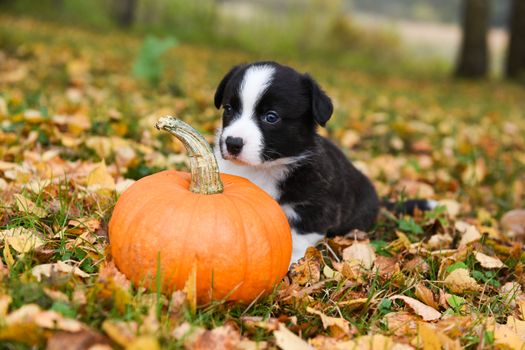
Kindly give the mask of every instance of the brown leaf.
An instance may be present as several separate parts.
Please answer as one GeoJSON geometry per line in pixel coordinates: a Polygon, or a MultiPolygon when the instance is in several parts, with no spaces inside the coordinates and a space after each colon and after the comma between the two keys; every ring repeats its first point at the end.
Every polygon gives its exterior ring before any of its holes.
{"type": "Polygon", "coordinates": [[[290,276],[293,283],[300,285],[304,285],[308,283],[312,284],[318,282],[321,276],[321,260],[320,255],[317,249],[309,246],[306,253],[304,258],[300,259],[297,263],[293,264],[290,272],[290,276]]]}
{"type": "Polygon", "coordinates": [[[424,303],[429,306],[437,310],[439,310],[439,306],[435,300],[432,291],[428,288],[422,283],[419,283],[416,287],[415,292],[415,296],[424,303]]]}
{"type": "Polygon", "coordinates": [[[207,330],[200,335],[193,343],[191,347],[192,350],[235,350],[240,342],[240,335],[238,331],[231,326],[227,324],[227,325],[216,328],[212,330],[207,330]]]}
{"type": "Polygon", "coordinates": [[[504,214],[500,221],[501,225],[506,232],[510,237],[519,236],[525,236],[525,209],[514,209],[504,214]]]}
{"type": "Polygon", "coordinates": [[[415,311],[415,313],[422,317],[426,321],[430,321],[439,319],[441,317],[441,313],[435,309],[429,306],[424,304],[417,300],[410,297],[405,296],[401,295],[395,295],[389,298],[395,300],[400,299],[402,300],[415,311]]]}
{"type": "Polygon", "coordinates": [[[126,350],[161,350],[160,344],[156,338],[152,336],[139,336],[133,340],[126,346],[126,350]]]}
{"type": "Polygon", "coordinates": [[[72,333],[62,331],[54,333],[48,340],[46,350],[83,350],[88,349],[96,345],[105,345],[109,347],[110,343],[109,339],[98,333],[91,330],[83,330],[81,331],[72,333]]]}
{"type": "Polygon", "coordinates": [[[345,334],[349,334],[350,332],[349,322],[343,318],[339,317],[331,317],[326,315],[320,311],[314,309],[310,307],[307,307],[306,311],[309,313],[318,315],[321,319],[324,329],[333,328],[337,328],[345,334]]]}

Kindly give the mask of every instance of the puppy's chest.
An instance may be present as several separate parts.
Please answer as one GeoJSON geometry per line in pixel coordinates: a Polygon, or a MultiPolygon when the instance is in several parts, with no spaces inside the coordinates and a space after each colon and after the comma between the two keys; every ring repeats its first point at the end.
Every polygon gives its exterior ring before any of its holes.
{"type": "Polygon", "coordinates": [[[219,164],[219,170],[223,173],[240,176],[248,179],[266,192],[276,200],[278,200],[281,196],[281,184],[285,179],[288,172],[288,167],[281,165],[265,168],[264,166],[260,167],[245,166],[237,165],[230,161],[226,160],[219,156],[216,157],[219,164]]]}

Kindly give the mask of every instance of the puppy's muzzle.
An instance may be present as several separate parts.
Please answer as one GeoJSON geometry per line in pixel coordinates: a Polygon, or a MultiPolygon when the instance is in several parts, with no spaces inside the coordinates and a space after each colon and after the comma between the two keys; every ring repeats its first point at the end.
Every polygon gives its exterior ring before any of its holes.
{"type": "Polygon", "coordinates": [[[239,137],[234,137],[228,136],[225,141],[226,146],[227,150],[231,155],[236,156],[241,153],[244,143],[243,139],[239,137]]]}

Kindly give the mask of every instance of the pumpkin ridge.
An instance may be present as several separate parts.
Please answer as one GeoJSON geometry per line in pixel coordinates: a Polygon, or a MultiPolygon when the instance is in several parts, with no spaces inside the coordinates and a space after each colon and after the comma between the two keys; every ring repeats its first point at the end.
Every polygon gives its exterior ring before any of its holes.
{"type": "MultiPolygon", "coordinates": [[[[225,194],[224,198],[227,198],[230,203],[231,207],[233,207],[237,216],[240,220],[238,221],[242,222],[242,234],[241,234],[243,242],[244,257],[243,262],[243,270],[242,277],[243,275],[242,281],[245,281],[246,279],[247,274],[248,270],[248,261],[247,263],[248,250],[246,236],[246,229],[243,216],[235,203],[232,198],[229,197],[225,190],[225,194]]],[[[241,286],[236,290],[240,290],[242,288],[242,284],[241,286]]]]}
{"type": "MultiPolygon", "coordinates": [[[[264,223],[266,222],[259,214],[259,210],[257,210],[255,206],[251,203],[251,201],[242,196],[236,196],[239,200],[243,201],[243,203],[247,204],[247,207],[250,207],[251,211],[257,214],[257,216],[260,221],[260,222],[264,223]]],[[[272,251],[274,247],[273,243],[273,239],[270,238],[267,231],[268,230],[264,230],[264,236],[270,247],[270,251],[272,251]]],[[[270,259],[270,271],[272,276],[275,275],[275,268],[276,264],[274,263],[274,259],[270,259]]],[[[266,224],[263,225],[266,226],[266,224]]],[[[272,220],[267,220],[270,221],[272,220]]]]}
{"type": "MultiPolygon", "coordinates": [[[[195,202],[191,203],[191,214],[189,215],[189,219],[185,223],[185,229],[180,232],[187,232],[189,227],[193,221],[193,217],[199,206],[198,204],[201,198],[200,195],[196,197],[195,202]]],[[[180,261],[186,261],[187,249],[182,249],[182,252],[180,261]]],[[[196,264],[197,268],[195,273],[198,274],[198,260],[196,256],[191,261],[190,265],[196,264]]],[[[180,280],[181,269],[177,269],[175,276],[175,280],[180,280]]],[[[182,246],[185,248],[189,238],[189,235],[185,235],[184,240],[182,246]]],[[[188,278],[188,275],[183,277],[185,282],[188,278]]],[[[191,272],[191,268],[188,272],[188,274],[191,272]]],[[[198,284],[197,289],[198,291],[198,284]]]]}

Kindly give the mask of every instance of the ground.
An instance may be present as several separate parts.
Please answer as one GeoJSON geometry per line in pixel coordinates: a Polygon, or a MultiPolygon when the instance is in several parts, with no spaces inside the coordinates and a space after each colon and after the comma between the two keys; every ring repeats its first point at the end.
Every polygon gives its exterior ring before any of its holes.
{"type": "Polygon", "coordinates": [[[235,51],[182,44],[168,50],[163,60],[166,69],[159,78],[137,79],[131,73],[143,40],[130,34],[87,31],[24,19],[0,16],[0,244],[2,248],[0,271],[0,344],[7,349],[41,348],[58,349],[82,349],[98,343],[103,348],[153,349],[168,348],[262,349],[279,347],[283,349],[392,348],[400,349],[525,348],[525,288],[524,212],[514,210],[524,206],[525,192],[525,93],[524,87],[496,81],[475,83],[436,79],[374,74],[318,62],[284,62],[312,74],[334,100],[336,113],[323,133],[336,141],[357,166],[370,176],[382,197],[394,200],[411,197],[433,198],[442,204],[436,210],[406,218],[383,211],[376,227],[370,233],[357,232],[321,244],[294,267],[274,292],[247,305],[217,301],[194,309],[191,289],[166,295],[132,287],[113,265],[108,254],[107,223],[119,194],[136,179],[166,168],[187,169],[182,145],[154,129],[155,120],[166,114],[177,115],[201,131],[210,141],[220,113],[213,107],[213,92],[221,76],[234,64],[261,58],[235,51]]]}

